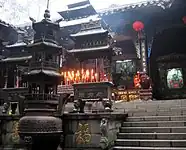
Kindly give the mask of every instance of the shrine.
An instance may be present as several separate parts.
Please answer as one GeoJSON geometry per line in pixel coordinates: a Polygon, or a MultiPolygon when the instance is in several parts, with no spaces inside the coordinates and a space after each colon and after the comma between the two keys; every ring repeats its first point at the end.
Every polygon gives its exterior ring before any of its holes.
{"type": "Polygon", "coordinates": [[[66,137],[64,141],[64,149],[70,148],[71,149],[75,148],[76,149],[80,148],[84,150],[87,149],[107,149],[113,147],[113,142],[115,138],[117,127],[115,123],[122,118],[125,118],[126,114],[122,113],[120,115],[117,113],[113,113],[112,104],[113,104],[112,97],[112,88],[113,84],[112,81],[111,66],[112,50],[114,42],[113,41],[111,35],[109,35],[108,31],[102,28],[100,20],[92,21],[94,20],[89,20],[89,22],[83,23],[81,25],[81,30],[77,33],[71,34],[71,38],[75,41],[75,45],[73,49],[67,51],[76,59],[76,64],[72,70],[67,70],[61,73],[64,75],[64,84],[73,84],[74,94],[74,108],[72,112],[66,113],[64,115],[64,136],[66,137]],[[107,132],[105,129],[106,125],[108,128],[107,132]],[[100,129],[102,130],[100,135],[100,129]]]}
{"type": "Polygon", "coordinates": [[[112,147],[115,137],[117,128],[114,123],[113,127],[110,125],[123,117],[125,118],[125,114],[118,115],[118,113],[112,113],[112,89],[113,85],[112,80],[112,58],[114,42],[110,34],[107,29],[103,28],[101,19],[97,14],[93,8],[89,1],[84,1],[76,4],[69,5],[68,10],[59,13],[68,19],[65,19],[70,21],[62,21],[61,24],[62,26],[64,22],[64,28],[71,28],[68,40],[72,40],[73,44],[71,48],[67,49],[66,56],[66,61],[62,69],[62,74],[64,81],[62,86],[66,88],[68,85],[73,86],[74,102],[74,107],[72,111],[64,114],[64,136],[65,136],[63,149],[106,149],[112,147]],[[104,128],[104,126],[108,126],[108,131],[99,133],[99,126],[103,126],[100,128],[104,128]],[[70,25],[74,18],[75,24],[70,25]],[[68,13],[68,17],[64,15],[68,13]],[[112,133],[112,129],[115,131],[112,133]],[[65,26],[67,24],[70,26],[65,26]],[[100,125],[100,120],[102,122],[100,125]],[[112,134],[113,136],[109,136],[112,134]],[[97,107],[93,106],[96,105],[97,107]]]}
{"type": "Polygon", "coordinates": [[[73,54],[75,58],[79,60],[79,65],[78,68],[80,69],[75,72],[73,71],[69,74],[64,73],[64,77],[65,83],[69,83],[73,84],[75,93],[74,94],[75,99],[100,99],[104,98],[111,99],[111,90],[112,82],[111,84],[112,79],[111,72],[111,65],[112,47],[113,45],[111,37],[108,33],[108,31],[103,29],[101,25],[101,21],[93,21],[91,20],[87,23],[83,23],[80,32],[71,35],[75,42],[75,48],[71,50],[67,51],[73,54]]]}

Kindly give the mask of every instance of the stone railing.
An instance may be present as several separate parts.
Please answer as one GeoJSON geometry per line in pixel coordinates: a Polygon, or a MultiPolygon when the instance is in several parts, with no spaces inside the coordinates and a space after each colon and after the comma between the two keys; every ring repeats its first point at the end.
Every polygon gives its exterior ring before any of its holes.
{"type": "Polygon", "coordinates": [[[82,150],[86,150],[88,149],[93,150],[95,149],[100,150],[104,150],[112,148],[117,137],[117,133],[118,133],[122,122],[124,121],[127,116],[126,114],[118,113],[81,113],[77,114],[64,114],[63,119],[63,123],[64,139],[63,144],[62,144],[64,149],[66,148],[71,149],[75,148],[79,148],[82,150]]]}

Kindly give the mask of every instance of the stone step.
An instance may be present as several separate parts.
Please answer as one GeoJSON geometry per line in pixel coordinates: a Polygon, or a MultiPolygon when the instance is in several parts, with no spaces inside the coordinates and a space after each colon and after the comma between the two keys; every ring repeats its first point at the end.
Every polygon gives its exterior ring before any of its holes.
{"type": "Polygon", "coordinates": [[[164,108],[166,107],[162,108],[157,108],[159,107],[155,108],[157,107],[153,108],[133,108],[123,109],[125,113],[126,112],[134,112],[132,113],[139,112],[160,112],[164,111],[167,112],[178,111],[182,111],[184,113],[186,111],[186,107],[182,107],[181,106],[177,107],[170,107],[164,108]]]}
{"type": "Polygon", "coordinates": [[[114,107],[127,109],[130,108],[130,109],[133,108],[139,108],[137,109],[143,108],[141,109],[146,108],[158,108],[162,109],[167,108],[173,108],[186,107],[186,100],[175,100],[169,101],[165,100],[167,101],[140,101],[124,102],[114,103],[114,107]]]}
{"type": "Polygon", "coordinates": [[[139,122],[123,122],[123,127],[175,127],[180,126],[178,127],[185,126],[186,126],[186,121],[141,121],[139,122]]]}
{"type": "Polygon", "coordinates": [[[112,149],[115,150],[186,150],[186,148],[171,147],[130,147],[120,146],[116,146],[112,149]]]}
{"type": "Polygon", "coordinates": [[[182,114],[185,114],[186,112],[186,107],[182,107],[181,106],[177,107],[166,107],[162,108],[156,107],[150,107],[144,108],[146,107],[140,108],[129,108],[131,107],[123,108],[113,107],[115,110],[127,112],[130,113],[128,112],[132,113],[136,113],[141,112],[141,113],[146,112],[150,112],[148,113],[153,112],[182,112],[182,114]]]}
{"type": "Polygon", "coordinates": [[[131,122],[132,121],[136,122],[141,121],[186,121],[186,115],[171,116],[167,115],[169,116],[145,116],[133,117],[129,117],[128,116],[127,121],[131,122]]]}
{"type": "Polygon", "coordinates": [[[121,133],[186,133],[186,127],[121,127],[120,130],[121,133]]]}
{"type": "Polygon", "coordinates": [[[115,141],[115,145],[118,146],[132,146],[141,147],[139,146],[146,147],[186,147],[186,140],[151,140],[147,139],[149,140],[145,139],[146,140],[140,139],[118,139],[115,141]]]}
{"type": "Polygon", "coordinates": [[[163,111],[165,110],[157,111],[151,111],[147,112],[143,111],[142,113],[142,111],[138,111],[134,112],[130,111],[128,113],[129,116],[137,116],[135,117],[142,116],[168,116],[168,115],[172,116],[185,115],[186,114],[186,110],[178,110],[178,109],[174,111],[169,110],[171,111],[163,111]]]}
{"type": "Polygon", "coordinates": [[[181,140],[185,139],[186,141],[186,133],[118,133],[118,139],[152,139],[156,140],[154,139],[167,140],[181,140]]]}

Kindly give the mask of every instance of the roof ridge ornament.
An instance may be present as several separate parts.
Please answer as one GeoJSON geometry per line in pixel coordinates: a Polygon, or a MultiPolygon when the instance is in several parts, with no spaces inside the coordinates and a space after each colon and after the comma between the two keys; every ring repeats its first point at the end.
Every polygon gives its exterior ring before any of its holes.
{"type": "Polygon", "coordinates": [[[50,16],[49,5],[49,0],[47,0],[47,7],[45,11],[44,16],[45,20],[50,20],[50,16]]]}

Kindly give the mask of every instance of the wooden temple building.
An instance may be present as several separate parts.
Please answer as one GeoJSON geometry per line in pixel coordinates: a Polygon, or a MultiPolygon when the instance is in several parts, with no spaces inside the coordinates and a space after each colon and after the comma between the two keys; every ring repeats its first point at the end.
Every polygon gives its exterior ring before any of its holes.
{"type": "MultiPolygon", "coordinates": [[[[151,77],[153,94],[154,98],[159,99],[186,98],[184,92],[186,80],[184,70],[184,63],[179,62],[185,58],[184,47],[184,42],[186,18],[186,5],[183,0],[164,0],[152,1],[114,7],[98,11],[95,10],[88,0],[77,3],[68,5],[68,9],[64,11],[59,12],[62,18],[60,25],[61,29],[58,41],[65,49],[61,50],[61,56],[59,56],[63,81],[59,87],[58,92],[62,92],[61,87],[66,88],[66,91],[72,92],[70,85],[79,81],[78,76],[83,70],[84,76],[93,74],[95,75],[89,78],[99,81],[106,80],[111,81],[115,84],[113,92],[117,95],[117,99],[132,100],[139,98],[139,90],[135,88],[134,81],[134,77],[138,71],[146,72],[151,77]],[[139,33],[134,26],[136,22],[141,23],[142,27],[139,33]],[[102,53],[106,54],[105,60],[100,60],[99,57],[102,53]],[[175,80],[171,79],[174,75],[175,80]],[[86,58],[91,59],[84,61],[86,58]],[[98,57],[95,59],[95,54],[98,57]]],[[[21,40],[17,44],[6,46],[3,54],[4,58],[2,59],[0,64],[4,69],[2,76],[3,81],[1,87],[16,87],[19,79],[19,86],[27,86],[21,78],[21,74],[24,70],[32,56],[25,50],[25,46],[32,41],[33,29],[29,26],[24,26],[26,27],[17,29],[21,40]],[[13,77],[13,72],[16,72],[13,77]]],[[[87,79],[82,79],[86,81],[87,79]]]]}
{"type": "Polygon", "coordinates": [[[147,70],[153,82],[152,86],[153,90],[153,97],[157,99],[166,99],[181,98],[185,98],[185,86],[186,78],[184,77],[185,71],[184,67],[185,61],[180,61],[184,59],[185,51],[184,52],[185,44],[184,40],[186,28],[185,27],[186,4],[184,0],[159,0],[157,1],[150,1],[133,4],[131,5],[117,6],[113,8],[109,8],[98,12],[103,20],[104,20],[117,35],[116,36],[118,43],[119,47],[121,47],[125,56],[128,52],[132,52],[132,46],[127,47],[126,43],[130,41],[136,45],[134,49],[138,50],[137,44],[135,44],[137,39],[136,34],[132,28],[132,24],[137,20],[143,22],[144,26],[144,31],[146,44],[147,70]],[[118,21],[113,21],[114,18],[118,21]],[[174,80],[173,75],[175,78],[174,80]]]}
{"type": "MultiPolygon", "coordinates": [[[[67,11],[59,12],[65,20],[61,22],[62,30],[63,32],[69,31],[65,36],[65,43],[72,43],[71,50],[75,44],[70,35],[80,32],[81,26],[84,22],[90,22],[99,18],[102,20],[102,27],[111,33],[112,38],[115,43],[113,48],[112,61],[112,79],[116,87],[116,93],[119,95],[120,99],[126,99],[130,100],[138,98],[138,91],[135,90],[134,85],[134,76],[138,70],[139,71],[147,72],[152,79],[153,84],[152,85],[154,99],[163,99],[184,98],[184,94],[180,94],[184,92],[184,86],[180,88],[171,88],[168,85],[168,75],[167,71],[174,68],[171,62],[167,69],[163,67],[164,72],[162,78],[162,73],[159,72],[159,66],[164,63],[160,60],[168,54],[175,53],[174,55],[180,55],[177,50],[174,50],[168,46],[166,46],[170,38],[165,37],[161,40],[159,39],[164,32],[169,33],[172,40],[171,44],[176,45],[182,45],[183,38],[185,27],[184,21],[185,11],[185,4],[183,0],[161,0],[157,1],[152,1],[114,7],[103,10],[96,13],[88,1],[85,1],[81,3],[70,5],[67,11]],[[143,24],[142,39],[140,38],[133,25],[137,20],[143,24]],[[171,35],[171,29],[173,33],[173,28],[178,29],[180,34],[175,36],[171,35]],[[177,41],[179,35],[181,40],[177,41]],[[85,16],[81,14],[84,13],[87,12],[85,16]],[[143,42],[139,44],[140,39],[143,42]],[[164,40],[164,43],[159,42],[164,40]]],[[[168,63],[173,61],[172,58],[170,61],[163,60],[168,63]]],[[[177,72],[181,73],[180,67],[175,67],[179,68],[177,72]]],[[[184,85],[184,78],[180,84],[184,85]]]]}

